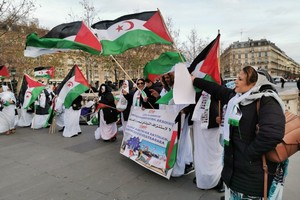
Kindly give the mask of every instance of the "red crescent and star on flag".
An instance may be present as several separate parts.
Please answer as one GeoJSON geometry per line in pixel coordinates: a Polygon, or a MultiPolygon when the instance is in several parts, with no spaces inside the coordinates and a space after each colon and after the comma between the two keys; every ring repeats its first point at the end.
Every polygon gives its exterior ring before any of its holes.
{"type": "Polygon", "coordinates": [[[67,82],[67,87],[73,87],[73,83],[74,82],[71,81],[67,82]]]}
{"type": "Polygon", "coordinates": [[[119,24],[116,29],[118,32],[122,31],[126,31],[130,30],[134,28],[134,23],[131,21],[124,21],[120,23],[125,24],[126,24],[126,27],[127,29],[125,29],[124,28],[124,25],[121,25],[119,24]],[[128,28],[127,28],[127,27],[128,24],[128,28]]]}
{"type": "Polygon", "coordinates": [[[29,98],[32,93],[31,91],[26,91],[26,93],[25,98],[29,98]]]}

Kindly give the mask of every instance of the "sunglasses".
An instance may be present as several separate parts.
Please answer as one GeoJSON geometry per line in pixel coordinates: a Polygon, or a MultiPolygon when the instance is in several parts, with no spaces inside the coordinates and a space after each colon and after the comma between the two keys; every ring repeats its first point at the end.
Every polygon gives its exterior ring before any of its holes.
{"type": "Polygon", "coordinates": [[[138,82],[137,85],[144,85],[144,83],[142,82],[138,82]]]}

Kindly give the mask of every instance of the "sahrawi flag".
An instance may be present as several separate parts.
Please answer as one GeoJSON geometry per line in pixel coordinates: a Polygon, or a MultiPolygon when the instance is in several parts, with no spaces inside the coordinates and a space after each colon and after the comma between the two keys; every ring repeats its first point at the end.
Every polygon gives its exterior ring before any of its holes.
{"type": "Polygon", "coordinates": [[[41,92],[45,89],[45,85],[39,82],[34,80],[29,76],[26,74],[24,74],[24,75],[21,87],[19,94],[19,99],[24,109],[27,109],[37,98],[41,92]]]}
{"type": "Polygon", "coordinates": [[[83,21],[78,21],[74,22],[61,24],[55,27],[51,30],[43,37],[39,38],[36,33],[32,33],[27,36],[26,42],[26,46],[24,52],[24,56],[29,57],[37,57],[41,55],[53,53],[62,51],[66,51],[74,49],[82,50],[92,54],[99,55],[102,49],[101,45],[98,39],[84,23],[83,21]]]}
{"type": "Polygon", "coordinates": [[[42,67],[35,67],[34,70],[34,76],[37,77],[46,78],[51,79],[49,78],[54,78],[54,67],[44,67],[40,66],[42,67]]]}
{"type": "Polygon", "coordinates": [[[197,77],[204,78],[202,79],[213,81],[219,84],[221,84],[221,80],[220,76],[219,67],[218,52],[219,46],[220,34],[218,34],[218,35],[209,45],[205,47],[197,57],[193,61],[188,69],[190,73],[191,73],[197,77]]]}
{"type": "Polygon", "coordinates": [[[174,70],[174,65],[180,62],[184,62],[185,60],[184,56],[179,54],[178,52],[163,52],[159,57],[159,58],[152,60],[147,63],[144,68],[144,77],[147,78],[148,78],[154,82],[156,78],[164,74],[175,71],[174,70]]]}
{"type": "Polygon", "coordinates": [[[60,100],[65,103],[64,104],[65,108],[69,108],[72,104],[73,100],[74,100],[80,95],[89,89],[90,87],[86,79],[85,78],[77,65],[75,65],[64,79],[58,86],[55,90],[54,92],[58,95],[59,100],[60,100]]]}
{"type": "MultiPolygon", "coordinates": [[[[218,53],[220,34],[218,34],[218,36],[208,45],[204,48],[201,52],[194,60],[188,68],[189,73],[193,74],[194,76],[202,78],[206,80],[213,81],[219,84],[221,84],[221,80],[219,70],[218,53]]],[[[168,104],[168,103],[175,95],[178,96],[185,93],[185,91],[180,90],[182,89],[187,90],[187,88],[181,87],[175,87],[178,83],[179,86],[186,85],[188,85],[187,84],[186,80],[190,80],[190,75],[188,75],[185,80],[182,76],[185,74],[181,73],[180,76],[180,80],[184,80],[181,82],[177,82],[174,84],[174,89],[169,92],[158,100],[156,103],[163,104],[168,104]],[[175,91],[177,93],[174,95],[175,91]]],[[[175,72],[175,80],[176,78],[176,70],[175,72]]]]}
{"type": "Polygon", "coordinates": [[[9,78],[10,77],[7,67],[5,65],[1,65],[0,68],[0,77],[1,79],[5,78],[9,78]]]}
{"type": "Polygon", "coordinates": [[[148,12],[144,12],[122,16],[114,20],[109,20],[101,21],[92,25],[92,26],[102,45],[103,49],[102,55],[113,55],[120,54],[125,51],[129,49],[137,47],[156,43],[163,44],[172,44],[172,40],[167,30],[162,17],[159,11],[150,11],[148,12]]]}

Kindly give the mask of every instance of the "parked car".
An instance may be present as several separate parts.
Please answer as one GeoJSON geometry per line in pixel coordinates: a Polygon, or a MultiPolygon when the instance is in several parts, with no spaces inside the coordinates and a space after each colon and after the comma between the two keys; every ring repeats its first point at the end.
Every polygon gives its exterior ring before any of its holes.
{"type": "Polygon", "coordinates": [[[228,77],[223,79],[223,83],[225,84],[232,81],[235,81],[237,77],[228,77]]]}

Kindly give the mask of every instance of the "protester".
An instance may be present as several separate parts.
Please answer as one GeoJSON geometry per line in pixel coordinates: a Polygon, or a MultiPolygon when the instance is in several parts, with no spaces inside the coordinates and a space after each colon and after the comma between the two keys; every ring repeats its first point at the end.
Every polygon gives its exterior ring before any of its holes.
{"type": "Polygon", "coordinates": [[[193,161],[194,163],[193,154],[193,149],[191,137],[191,130],[189,126],[189,117],[190,113],[184,109],[180,111],[180,107],[181,106],[173,105],[168,105],[167,107],[166,105],[166,110],[177,110],[180,112],[179,113],[175,121],[179,124],[178,131],[178,146],[176,160],[171,176],[174,177],[179,177],[183,175],[187,175],[194,172],[194,168],[193,161]],[[173,108],[169,108],[169,107],[173,107],[173,108]],[[176,108],[174,109],[174,107],[178,107],[176,108]]]}
{"type": "Polygon", "coordinates": [[[116,111],[116,106],[115,106],[113,94],[111,92],[111,88],[106,85],[107,84],[103,84],[100,86],[99,93],[99,103],[102,103],[104,106],[99,112],[98,118],[99,122],[99,127],[96,129],[95,134],[95,139],[97,140],[101,138],[105,141],[109,141],[113,142],[116,141],[117,137],[117,127],[116,122],[118,119],[118,115],[116,111]]]}
{"type": "MultiPolygon", "coordinates": [[[[172,112],[177,112],[178,114],[175,121],[181,125],[178,128],[178,147],[175,165],[174,165],[172,173],[172,177],[178,177],[189,174],[194,172],[193,160],[193,149],[191,137],[191,131],[189,126],[190,110],[188,109],[183,109],[186,105],[174,105],[174,102],[171,100],[168,105],[164,105],[160,104],[158,109],[168,110],[172,112]]],[[[162,76],[162,83],[163,87],[160,93],[153,89],[151,91],[151,95],[158,99],[162,97],[169,91],[173,88],[174,81],[174,77],[173,73],[167,73],[162,76]]]]}
{"type": "Polygon", "coordinates": [[[280,78],[281,84],[281,88],[284,88],[285,81],[283,77],[280,78]]]}
{"type": "Polygon", "coordinates": [[[193,124],[194,146],[194,158],[195,174],[196,176],[193,181],[196,183],[197,187],[201,189],[211,189],[213,188],[223,192],[223,183],[221,179],[221,173],[223,166],[223,148],[220,143],[220,138],[219,125],[216,120],[220,113],[219,108],[218,101],[210,95],[204,91],[196,94],[198,100],[193,112],[193,116],[192,118],[193,124]]]}
{"type": "Polygon", "coordinates": [[[48,113],[51,103],[51,98],[49,92],[46,90],[48,89],[44,89],[38,97],[34,104],[35,106],[35,111],[34,116],[32,120],[31,127],[33,129],[37,129],[42,128],[45,126],[47,119],[49,115],[49,111],[48,113]]]}
{"type": "MultiPolygon", "coordinates": [[[[218,100],[227,105],[224,122],[224,127],[223,131],[225,143],[224,148],[224,164],[222,172],[222,178],[226,185],[225,199],[262,199],[264,188],[264,172],[262,168],[262,155],[275,148],[278,143],[280,143],[284,135],[285,123],[284,106],[273,86],[263,75],[257,73],[255,69],[250,66],[245,66],[240,73],[236,81],[236,86],[234,90],[221,86],[203,79],[192,77],[194,86],[202,89],[218,100]],[[259,102],[260,108],[257,112],[257,105],[259,102]]],[[[268,170],[268,186],[269,196],[273,196],[275,192],[283,193],[280,189],[276,190],[275,188],[270,189],[272,181],[284,181],[282,177],[283,173],[278,174],[274,172],[283,172],[283,165],[271,162],[267,160],[268,170]],[[275,175],[281,176],[274,179],[275,175]]]]}
{"type": "Polygon", "coordinates": [[[64,103],[61,99],[56,96],[53,100],[54,102],[52,103],[55,103],[55,107],[54,108],[56,112],[55,121],[56,125],[61,126],[59,127],[63,127],[59,130],[59,132],[63,132],[64,130],[65,124],[64,120],[65,122],[65,106],[63,105],[64,103]]]}
{"type": "Polygon", "coordinates": [[[300,95],[300,76],[297,81],[297,87],[299,91],[299,97],[300,95]]]}
{"type": "Polygon", "coordinates": [[[129,117],[130,111],[133,101],[133,96],[135,92],[136,89],[133,87],[133,83],[129,80],[125,80],[121,88],[122,95],[123,95],[127,102],[127,104],[126,109],[121,112],[121,119],[123,131],[125,131],[127,123],[129,117]]]}
{"type": "Polygon", "coordinates": [[[18,119],[17,126],[22,127],[29,127],[31,124],[32,120],[34,116],[33,111],[34,113],[34,104],[31,104],[26,110],[24,107],[22,103],[18,106],[20,106],[18,110],[19,116],[18,116],[19,118],[18,119]]]}
{"type": "Polygon", "coordinates": [[[80,95],[75,99],[74,99],[70,108],[66,108],[65,107],[63,117],[64,115],[64,120],[63,136],[66,137],[73,137],[77,136],[82,133],[81,130],[79,122],[80,120],[80,116],[82,104],[82,96],[80,95]]]}
{"type": "Polygon", "coordinates": [[[141,79],[138,79],[136,83],[137,87],[137,89],[134,94],[133,97],[132,103],[133,107],[141,107],[141,103],[140,98],[142,98],[141,96],[143,93],[143,91],[145,87],[145,80],[143,78],[139,78],[141,79]]]}
{"type": "Polygon", "coordinates": [[[152,95],[152,91],[154,90],[159,93],[160,92],[160,88],[158,88],[154,87],[154,83],[149,79],[145,79],[145,83],[146,87],[145,86],[144,91],[145,93],[140,95],[140,99],[142,107],[146,109],[158,109],[159,107],[159,105],[155,103],[157,99],[156,97],[152,95]]]}
{"type": "Polygon", "coordinates": [[[7,135],[15,133],[15,107],[16,99],[14,95],[6,85],[2,85],[1,87],[0,85],[0,102],[1,106],[0,113],[0,122],[1,120],[0,127],[0,133],[4,133],[7,135]]]}
{"type": "Polygon", "coordinates": [[[163,87],[161,95],[163,95],[172,89],[173,89],[174,81],[174,74],[172,73],[168,73],[163,75],[161,80],[163,87]]]}

